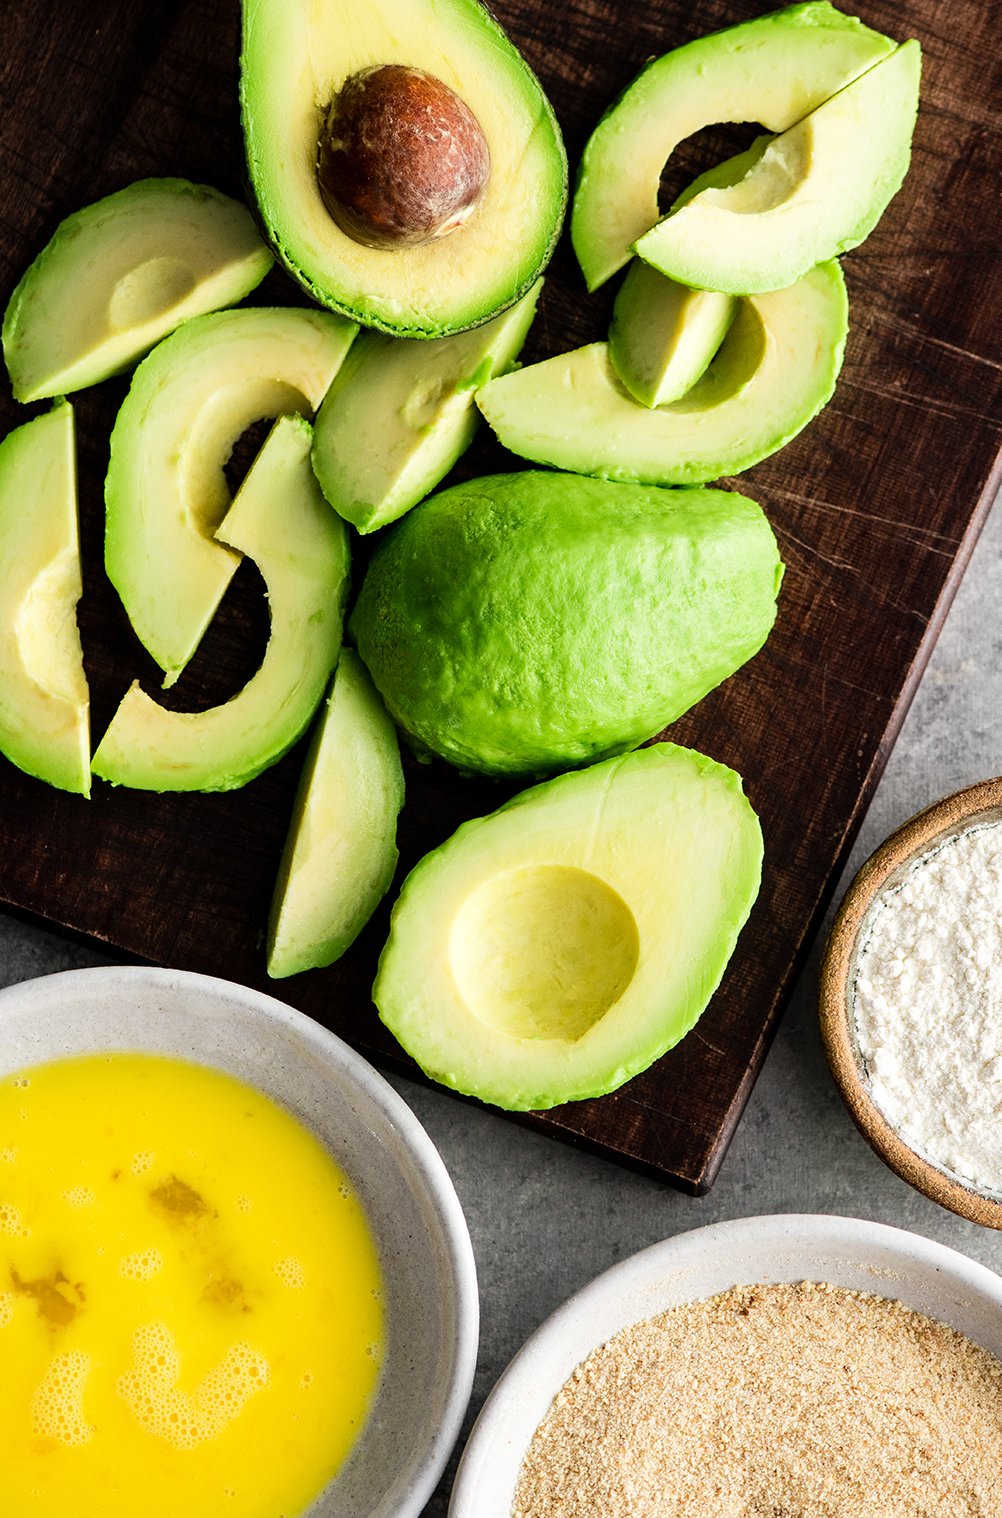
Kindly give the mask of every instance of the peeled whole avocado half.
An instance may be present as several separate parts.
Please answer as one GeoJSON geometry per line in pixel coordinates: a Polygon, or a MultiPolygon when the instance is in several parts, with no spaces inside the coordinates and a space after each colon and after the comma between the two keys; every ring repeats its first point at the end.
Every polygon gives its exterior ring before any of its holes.
{"type": "Polygon", "coordinates": [[[360,6],[353,0],[243,0],[241,107],[249,172],[267,233],[288,270],[319,303],[397,336],[435,338],[483,323],[529,290],[553,252],[566,202],[566,157],[552,108],[523,59],[478,0],[379,0],[360,6]]]}
{"type": "Polygon", "coordinates": [[[471,443],[481,416],[474,403],[475,391],[497,374],[504,374],[514,365],[532,323],[542,283],[538,281],[520,301],[487,324],[467,333],[431,340],[396,338],[372,331],[359,335],[316,417],[313,466],[326,497],[338,513],[365,535],[399,518],[434,488],[471,443]]]}
{"type": "Polygon", "coordinates": [[[247,208],[216,190],[179,179],[156,178],[139,181],[67,217],[21,279],[8,304],[3,323],[2,344],[15,398],[23,402],[67,394],[97,383],[129,367],[184,320],[239,302],[260,283],[274,263],[247,208]]]}
{"type": "Polygon", "coordinates": [[[404,799],[404,780],[395,730],[360,660],[352,650],[344,648],[304,766],[275,889],[268,934],[268,975],[278,978],[329,965],[339,958],[356,938],[391,885],[397,861],[396,824],[404,799]]]}
{"type": "Polygon", "coordinates": [[[468,822],[409,873],[394,909],[372,996],[384,1023],[428,1075],[453,1089],[510,1110],[541,1109],[612,1092],[672,1048],[699,1019],[720,979],[759,889],[762,859],[760,827],[735,772],[694,751],[665,742],[535,786],[487,817],[468,822]]]}
{"type": "Polygon", "coordinates": [[[490,382],[477,394],[477,403],[495,434],[508,450],[532,461],[607,479],[667,485],[692,485],[739,473],[778,451],[802,430],[831,397],[842,362],[848,327],[848,305],[842,271],[834,260],[813,269],[790,288],[743,299],[717,355],[701,379],[679,401],[652,409],[635,400],[616,375],[605,343],[596,343],[536,364],[490,382]]]}
{"type": "Polygon", "coordinates": [[[356,335],[358,326],[325,312],[302,309],[248,308],[193,318],[158,346],[139,366],[114,426],[106,488],[105,567],[139,639],[166,674],[165,685],[172,686],[194,653],[241,558],[215,532],[232,503],[223,468],[242,433],[260,418],[316,411],[356,335]]]}
{"type": "Polygon", "coordinates": [[[692,286],[741,294],[778,290],[793,283],[815,265],[859,245],[873,229],[906,175],[918,104],[921,52],[917,41],[906,42],[786,132],[772,140],[744,178],[730,188],[705,188],[640,238],[635,246],[640,257],[666,275],[692,286]]]}
{"type": "Polygon", "coordinates": [[[571,227],[573,245],[590,290],[595,290],[629,261],[634,244],[661,220],[658,198],[663,168],[680,142],[702,129],[719,122],[759,122],[773,134],[786,131],[895,49],[893,41],[834,9],[826,0],[809,0],[691,42],[651,62],[603,116],[585,148],[574,196],[571,227]]]}
{"type": "Polygon", "coordinates": [[[86,796],[90,793],[89,700],[75,610],[82,591],[78,533],[73,407],[62,401],[46,413],[14,430],[0,444],[0,751],[20,769],[59,788],[86,796]]]}
{"type": "Polygon", "coordinates": [[[782,566],[773,532],[758,505],[737,493],[704,490],[668,491],[547,472],[526,472],[467,481],[430,497],[393,527],[372,558],[349,624],[357,647],[390,713],[415,744],[468,771],[529,776],[578,765],[637,746],[672,722],[759,650],[773,625],[782,566]]]}
{"type": "Polygon", "coordinates": [[[155,791],[227,790],[242,786],[283,756],[305,730],[322,697],[339,655],[349,567],[348,532],[323,499],[309,463],[313,429],[299,416],[285,416],[276,423],[216,533],[218,540],[254,560],[264,579],[271,621],[269,641],[261,667],[237,695],[222,705],[196,713],[164,709],[134,683],[125,696],[93,757],[92,772],[113,784],[155,791]]]}

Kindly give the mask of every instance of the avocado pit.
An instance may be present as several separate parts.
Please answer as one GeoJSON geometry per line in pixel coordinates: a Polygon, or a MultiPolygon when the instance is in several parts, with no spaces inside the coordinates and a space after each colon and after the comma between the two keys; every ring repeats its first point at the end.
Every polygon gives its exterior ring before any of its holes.
{"type": "Polygon", "coordinates": [[[364,68],[348,78],[330,106],[319,142],[317,178],[324,204],[335,223],[355,241],[374,248],[395,249],[421,245],[456,230],[468,220],[482,200],[490,175],[490,153],[481,125],[464,101],[443,81],[421,69],[397,64],[364,68]]]}

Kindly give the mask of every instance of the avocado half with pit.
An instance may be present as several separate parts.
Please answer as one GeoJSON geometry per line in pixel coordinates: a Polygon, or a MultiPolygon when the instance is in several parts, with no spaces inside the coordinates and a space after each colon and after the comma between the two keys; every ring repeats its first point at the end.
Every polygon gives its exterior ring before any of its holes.
{"type": "Polygon", "coordinates": [[[836,10],[827,0],[809,0],[690,42],[651,62],[603,116],[584,150],[572,208],[572,241],[589,289],[595,290],[629,261],[634,244],[660,220],[659,188],[664,165],[681,142],[703,128],[721,122],[759,122],[773,134],[786,131],[895,49],[895,42],[836,10]]]}
{"type": "Polygon", "coordinates": [[[539,1109],[608,1093],[647,1067],[680,1040],[702,1014],[721,977],[760,887],[762,835],[737,773],[700,754],[671,744],[659,744],[535,786],[489,816],[468,822],[409,874],[395,906],[372,995],[383,1021],[428,1075],[451,1088],[511,1110],[539,1109]]]}
{"type": "Polygon", "coordinates": [[[232,503],[224,469],[236,441],[258,419],[292,413],[313,416],[357,333],[357,325],[317,310],[260,307],[223,312],[192,319],[165,340],[139,365],[114,426],[106,485],[105,567],[138,637],[173,685],[193,654],[239,563],[240,554],[215,532],[232,503]]]}
{"type": "Polygon", "coordinates": [[[67,217],[21,279],[10,300],[3,320],[3,350],[15,398],[23,402],[74,392],[126,369],[184,320],[237,303],[260,283],[274,263],[247,207],[213,189],[180,179],[150,178],[135,183],[67,217]]]}
{"type": "Polygon", "coordinates": [[[400,336],[431,337],[456,332],[484,322],[529,290],[548,260],[558,236],[566,199],[566,157],[552,109],[524,60],[478,0],[332,0],[243,0],[241,106],[249,173],[265,228],[285,266],[316,300],[365,324],[400,336]]]}
{"type": "Polygon", "coordinates": [[[816,267],[788,289],[743,298],[717,354],[700,380],[678,401],[652,408],[635,400],[615,373],[606,343],[595,343],[493,380],[477,394],[477,403],[498,438],[508,450],[536,462],[610,479],[669,485],[696,484],[736,474],[776,452],[800,432],[830,399],[841,366],[848,329],[848,305],[844,281],[837,260],[816,267]]]}
{"type": "Polygon", "coordinates": [[[270,616],[270,635],[262,664],[248,683],[227,703],[202,711],[166,710],[134,683],[125,696],[93,757],[93,773],[114,784],[156,791],[226,791],[243,785],[281,758],[304,732],[318,706],[339,656],[349,565],[347,530],[322,497],[309,464],[313,430],[301,416],[280,417],[240,488],[216,535],[219,542],[254,560],[264,580],[270,616]]]}
{"type": "Polygon", "coordinates": [[[57,787],[86,796],[90,793],[89,700],[75,611],[81,592],[73,410],[63,402],[12,432],[0,444],[0,751],[21,769],[57,787]]]}
{"type": "Polygon", "coordinates": [[[677,718],[760,649],[773,625],[782,567],[774,535],[758,504],[734,492],[704,490],[670,491],[556,473],[529,471],[468,481],[431,496],[393,527],[372,558],[349,624],[358,650],[391,714],[416,744],[471,772],[533,775],[581,764],[637,746],[677,718]]]}

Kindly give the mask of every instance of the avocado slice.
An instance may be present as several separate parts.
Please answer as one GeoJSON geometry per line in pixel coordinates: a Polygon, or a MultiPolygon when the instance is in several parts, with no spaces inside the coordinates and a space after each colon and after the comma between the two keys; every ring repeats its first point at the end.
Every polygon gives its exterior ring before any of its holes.
{"type": "Polygon", "coordinates": [[[304,766],[275,888],[268,934],[268,975],[278,978],[329,965],[339,958],[356,938],[391,885],[397,861],[396,822],[404,800],[404,780],[395,730],[365,669],[355,652],[344,648],[304,766]]]}
{"type": "Polygon", "coordinates": [[[782,568],[773,532],[758,505],[737,493],[703,490],[669,491],[548,472],[526,472],[467,481],[430,497],[395,526],[373,555],[350,624],[356,646],[391,714],[416,744],[467,770],[500,774],[534,774],[577,765],[634,747],[682,714],[760,649],[772,625],[782,568]]]}
{"type": "Polygon", "coordinates": [[[790,288],[743,299],[721,348],[702,379],[680,401],[654,409],[638,404],[620,382],[610,364],[607,344],[596,343],[496,379],[478,393],[477,404],[503,445],[523,458],[604,478],[670,485],[699,483],[738,473],[781,449],[822,409],[832,394],[841,365],[848,328],[848,304],[841,269],[835,261],[817,266],[790,288]]]}
{"type": "Polygon", "coordinates": [[[694,290],[665,277],[635,258],[617,296],[608,340],[608,357],[614,371],[633,399],[650,408],[682,399],[702,377],[717,352],[736,314],[738,303],[733,296],[708,290],[694,290]]]}
{"type": "MultiPolygon", "coordinates": [[[[535,77],[492,17],[476,0],[377,0],[361,6],[353,0],[243,0],[241,107],[249,173],[266,230],[289,271],[320,304],[398,336],[437,337],[483,323],[525,293],[536,280],[555,246],[566,201],[566,157],[553,112],[535,77]],[[368,247],[341,228],[327,210],[318,179],[318,151],[326,115],[348,81],[367,68],[397,64],[423,70],[457,94],[478,120],[489,151],[490,171],[482,201],[459,229],[415,246],[368,247]]],[[[406,165],[398,165],[399,177],[409,178],[406,165]]]]}
{"type": "Polygon", "coordinates": [[[649,63],[601,119],[584,151],[574,198],[571,227],[573,245],[590,290],[596,289],[628,262],[634,244],[660,220],[658,194],[663,167],[681,141],[716,122],[759,122],[771,132],[784,132],[893,50],[895,43],[822,0],[809,0],[693,41],[649,63]]]}
{"type": "Polygon", "coordinates": [[[747,175],[732,188],[705,188],[637,241],[636,252],[656,269],[688,285],[743,294],[787,287],[816,264],[859,245],[873,229],[906,175],[918,104],[921,52],[917,41],[905,43],[793,127],[771,141],[747,175]]]}
{"type": "Polygon", "coordinates": [[[468,822],[410,873],[395,905],[372,996],[384,1023],[429,1076],[458,1091],[511,1110],[540,1109],[611,1092],[662,1056],[696,1023],[717,986],[759,889],[762,859],[761,829],[735,772],[694,751],[662,743],[535,786],[489,816],[468,822]]]}
{"type": "Polygon", "coordinates": [[[89,699],[75,610],[82,588],[79,553],[73,409],[62,401],[46,413],[14,430],[0,444],[0,751],[22,770],[59,788],[86,796],[90,793],[89,699]]]}
{"type": "Polygon", "coordinates": [[[153,178],[139,181],[67,217],[21,279],[6,309],[2,332],[3,350],[15,398],[23,402],[66,394],[97,383],[129,367],[184,320],[240,301],[262,281],[274,262],[247,207],[213,189],[181,179],[153,178]]]}
{"type": "Polygon", "coordinates": [[[471,443],[480,415],[474,404],[474,392],[496,374],[505,374],[514,364],[532,323],[543,281],[538,281],[522,299],[493,321],[468,333],[432,340],[403,339],[369,331],[359,336],[316,417],[313,466],[330,505],[363,534],[373,532],[398,518],[430,493],[471,443]]]}
{"type": "Polygon", "coordinates": [[[313,428],[299,416],[284,416],[277,421],[216,533],[218,541],[255,560],[265,582],[272,627],[263,663],[247,685],[227,703],[201,712],[165,710],[134,683],[123,699],[93,758],[92,772],[114,784],[157,791],[226,790],[242,786],[280,758],[306,730],[338,659],[350,556],[345,526],[324,501],[309,464],[313,428]]]}
{"type": "Polygon", "coordinates": [[[155,349],[138,368],[114,426],[106,485],[105,566],[140,640],[166,674],[165,687],[173,684],[192,656],[240,560],[214,532],[232,502],[223,469],[239,436],[257,419],[293,412],[313,415],[357,333],[357,326],[321,311],[298,309],[251,308],[212,314],[190,320],[155,349]]]}

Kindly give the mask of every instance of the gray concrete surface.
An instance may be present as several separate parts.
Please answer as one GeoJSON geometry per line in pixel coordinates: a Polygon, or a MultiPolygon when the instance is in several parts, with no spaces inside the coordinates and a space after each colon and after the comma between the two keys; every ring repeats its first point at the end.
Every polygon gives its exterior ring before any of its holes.
{"type": "MultiPolygon", "coordinates": [[[[815,948],[712,1194],[698,1200],[510,1124],[506,1120],[396,1077],[393,1082],[429,1130],[450,1168],[469,1221],[480,1275],[483,1320],[480,1362],[467,1427],[496,1378],[529,1333],[564,1299],[596,1274],[641,1247],[702,1224],[755,1214],[796,1211],[841,1213],[884,1221],[935,1238],[1002,1272],[1002,1237],[956,1218],[916,1194],[882,1165],[857,1134],[831,1082],[817,1033],[815,992],[818,952],[815,948]]],[[[997,509],[986,528],[860,834],[846,880],[869,852],[904,819],[945,793],[1002,771],[1002,510],[997,509]]],[[[0,916],[0,985],[103,960],[97,954],[0,916]]],[[[425,1516],[444,1518],[452,1467],[425,1516]]]]}

